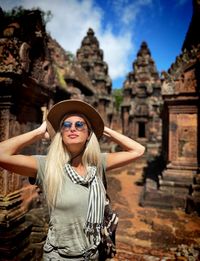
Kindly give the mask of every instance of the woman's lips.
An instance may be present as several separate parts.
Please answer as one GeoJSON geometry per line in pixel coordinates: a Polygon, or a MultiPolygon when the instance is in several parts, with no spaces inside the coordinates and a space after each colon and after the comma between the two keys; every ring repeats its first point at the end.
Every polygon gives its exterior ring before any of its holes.
{"type": "Polygon", "coordinates": [[[72,139],[73,139],[77,137],[78,137],[78,135],[72,134],[67,136],[72,139]]]}

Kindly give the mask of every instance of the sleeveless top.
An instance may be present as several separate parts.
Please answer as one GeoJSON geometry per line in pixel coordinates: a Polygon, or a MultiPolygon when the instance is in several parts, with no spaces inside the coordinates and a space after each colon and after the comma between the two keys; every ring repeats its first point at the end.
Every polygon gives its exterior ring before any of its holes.
{"type": "MultiPolygon", "coordinates": [[[[86,251],[93,247],[92,246],[88,239],[83,230],[85,223],[87,214],[88,202],[89,191],[88,187],[81,185],[73,183],[66,173],[62,190],[61,196],[57,200],[55,208],[51,210],[50,215],[49,229],[46,240],[44,246],[44,252],[49,253],[55,249],[59,254],[69,256],[73,256],[82,255],[86,251]]],[[[35,157],[37,161],[38,166],[38,170],[35,184],[42,188],[44,177],[45,166],[46,160],[46,156],[36,155],[35,157]]],[[[105,170],[105,153],[102,153],[102,165],[105,170]]]]}

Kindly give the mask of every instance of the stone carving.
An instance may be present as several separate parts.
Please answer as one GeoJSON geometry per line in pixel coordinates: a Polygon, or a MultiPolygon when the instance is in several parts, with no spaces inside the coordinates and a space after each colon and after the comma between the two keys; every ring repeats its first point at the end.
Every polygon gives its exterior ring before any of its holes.
{"type": "Polygon", "coordinates": [[[176,85],[175,90],[176,88],[176,94],[177,92],[184,93],[195,93],[197,86],[197,80],[195,74],[195,69],[189,71],[187,71],[182,75],[181,75],[180,79],[176,85]]]}
{"type": "Polygon", "coordinates": [[[194,0],[194,11],[191,23],[185,40],[183,45],[182,52],[176,59],[168,71],[162,73],[163,80],[162,91],[164,102],[164,111],[163,116],[165,120],[166,124],[170,128],[164,129],[163,134],[165,147],[162,149],[168,153],[165,156],[166,165],[159,178],[159,190],[154,195],[154,204],[152,201],[150,205],[157,205],[162,204],[162,207],[169,207],[169,202],[165,205],[165,198],[171,196],[170,205],[172,207],[179,207],[185,209],[189,212],[196,210],[200,214],[199,202],[200,198],[199,189],[200,182],[199,175],[200,171],[199,166],[199,157],[197,145],[199,142],[199,129],[198,125],[199,111],[199,92],[198,88],[199,74],[199,67],[200,47],[198,30],[200,13],[199,1],[194,0]],[[157,195],[157,201],[155,201],[155,195],[157,195]]]}
{"type": "Polygon", "coordinates": [[[12,136],[20,135],[21,133],[21,127],[20,123],[16,120],[16,116],[12,115],[10,115],[9,126],[9,137],[14,137],[12,136]]]}
{"type": "Polygon", "coordinates": [[[161,140],[161,120],[160,115],[162,103],[161,88],[161,82],[157,70],[146,42],[143,42],[140,49],[137,54],[137,59],[133,63],[133,71],[129,72],[123,86],[122,116],[124,125],[123,130],[124,132],[132,127],[135,131],[130,132],[132,137],[136,139],[142,138],[143,142],[147,143],[152,142],[160,144],[161,140]],[[125,111],[128,109],[129,115],[127,120],[127,113],[125,117],[125,111]],[[155,124],[157,127],[157,135],[155,135],[155,124]]]}
{"type": "Polygon", "coordinates": [[[71,87],[70,85],[73,84],[73,87],[77,87],[81,88],[79,90],[80,93],[84,93],[86,96],[90,96],[94,95],[95,91],[95,90],[89,77],[88,73],[84,70],[82,66],[76,62],[73,62],[67,66],[64,71],[64,75],[63,76],[67,84],[67,85],[71,87]],[[77,84],[78,83],[80,84],[77,84]]]}
{"type": "MultiPolygon", "coordinates": [[[[197,115],[194,113],[186,113],[187,111],[187,105],[185,108],[185,112],[181,113],[180,114],[180,110],[176,107],[177,114],[173,112],[170,116],[170,120],[169,125],[170,126],[169,133],[169,159],[171,163],[175,162],[176,165],[178,162],[182,162],[184,165],[191,164],[197,160],[197,146],[196,148],[197,140],[197,115]]],[[[195,113],[195,109],[194,107],[194,111],[195,113]]]]}
{"type": "Polygon", "coordinates": [[[188,50],[184,50],[176,59],[175,63],[173,63],[168,71],[169,72],[162,72],[163,85],[162,86],[162,93],[163,95],[179,93],[191,92],[195,92],[197,87],[196,78],[196,73],[194,68],[188,70],[188,66],[190,66],[195,63],[198,59],[199,55],[200,44],[196,45],[198,46],[193,46],[192,49],[188,50]]]}
{"type": "Polygon", "coordinates": [[[4,39],[0,39],[0,71],[3,71],[8,73],[10,72],[20,74],[22,73],[22,67],[20,62],[20,58],[18,52],[21,42],[16,39],[10,39],[2,38],[4,39]]]}
{"type": "Polygon", "coordinates": [[[9,38],[19,36],[20,30],[20,24],[18,22],[14,22],[12,23],[7,25],[7,26],[3,31],[3,35],[5,38],[9,38]]]}
{"type": "Polygon", "coordinates": [[[148,114],[148,108],[147,104],[139,104],[137,105],[136,103],[135,110],[135,115],[138,116],[147,116],[148,114]]]}
{"type": "MultiPolygon", "coordinates": [[[[3,38],[0,38],[0,69],[1,75],[0,82],[2,90],[0,100],[0,139],[1,141],[13,136],[23,133],[34,128],[40,124],[42,119],[42,111],[39,109],[45,105],[50,105],[49,101],[53,94],[54,87],[52,66],[47,47],[47,40],[44,34],[40,35],[39,30],[44,27],[40,24],[41,20],[38,12],[30,11],[24,11],[21,16],[12,17],[12,21],[17,20],[17,22],[10,23],[10,18],[5,16],[1,27],[3,38]],[[25,32],[29,27],[29,33],[25,32]],[[38,66],[37,70],[35,66],[38,66]]],[[[9,260],[24,260],[22,259],[30,260],[33,253],[27,248],[32,225],[30,222],[24,220],[24,216],[38,196],[38,192],[34,187],[30,185],[27,178],[4,170],[0,169],[0,229],[2,232],[0,234],[1,247],[0,252],[0,259],[9,260]]],[[[26,154],[31,154],[44,153],[45,149],[43,144],[38,142],[22,152],[26,154]]]]}
{"type": "Polygon", "coordinates": [[[197,149],[196,145],[197,139],[197,115],[195,114],[180,114],[182,115],[177,115],[177,119],[179,128],[177,135],[178,135],[178,142],[179,146],[178,151],[178,155],[179,159],[183,159],[185,162],[195,161],[197,154],[197,149]]]}
{"type": "Polygon", "coordinates": [[[19,51],[19,55],[22,66],[22,69],[26,72],[30,71],[29,70],[29,63],[30,65],[29,53],[30,47],[25,41],[20,47],[19,51]]]}
{"type": "Polygon", "coordinates": [[[9,119],[10,113],[8,107],[7,109],[1,108],[0,111],[0,140],[2,141],[8,138],[9,138],[9,119]]]}
{"type": "Polygon", "coordinates": [[[175,86],[175,82],[173,81],[167,82],[169,81],[164,81],[162,85],[162,94],[165,95],[169,95],[174,94],[175,86]]]}
{"type": "Polygon", "coordinates": [[[169,125],[169,132],[170,130],[169,137],[169,162],[173,161],[173,160],[175,161],[177,157],[178,145],[178,138],[177,140],[178,136],[174,134],[177,133],[178,125],[177,127],[176,116],[175,114],[171,114],[170,116],[169,125]]]}
{"type": "Polygon", "coordinates": [[[89,28],[87,35],[83,38],[80,49],[77,50],[76,58],[77,60],[88,74],[91,81],[94,87],[95,93],[96,94],[92,101],[88,101],[93,105],[97,105],[97,109],[99,110],[101,114],[104,119],[105,123],[111,124],[110,120],[112,116],[111,103],[111,99],[110,97],[111,93],[112,83],[110,78],[108,74],[108,68],[107,64],[103,60],[103,51],[99,47],[99,43],[95,35],[93,29],[89,28]]]}

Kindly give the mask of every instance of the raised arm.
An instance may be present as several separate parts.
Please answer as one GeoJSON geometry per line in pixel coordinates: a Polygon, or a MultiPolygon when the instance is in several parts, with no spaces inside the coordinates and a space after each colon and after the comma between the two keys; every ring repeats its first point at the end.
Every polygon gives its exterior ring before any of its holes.
{"type": "Polygon", "coordinates": [[[32,177],[36,177],[37,169],[37,164],[36,159],[32,156],[28,156],[17,154],[24,148],[42,138],[47,138],[48,136],[47,132],[46,131],[46,122],[44,122],[41,126],[36,129],[21,135],[11,138],[0,143],[0,167],[1,167],[10,171],[16,173],[26,176],[32,177]]]}
{"type": "Polygon", "coordinates": [[[121,147],[122,151],[119,152],[109,153],[108,152],[106,166],[107,166],[107,170],[110,170],[115,168],[124,166],[130,163],[134,160],[142,156],[145,150],[145,147],[139,143],[128,137],[111,129],[105,126],[104,131],[104,135],[117,144],[121,147]]]}

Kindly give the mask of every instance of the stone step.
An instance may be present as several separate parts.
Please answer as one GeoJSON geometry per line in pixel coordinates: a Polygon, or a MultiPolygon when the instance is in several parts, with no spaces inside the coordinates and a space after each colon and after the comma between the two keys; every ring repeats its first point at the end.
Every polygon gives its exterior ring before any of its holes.
{"type": "Polygon", "coordinates": [[[190,170],[170,169],[166,169],[168,170],[164,170],[162,174],[162,180],[170,181],[174,181],[180,183],[189,184],[193,184],[194,175],[192,171],[190,170]]]}
{"type": "Polygon", "coordinates": [[[184,209],[185,207],[186,199],[187,195],[185,194],[175,194],[164,192],[157,190],[149,192],[143,192],[143,195],[141,196],[140,205],[144,207],[151,206],[149,207],[154,207],[164,209],[173,209],[180,208],[184,209]]]}

